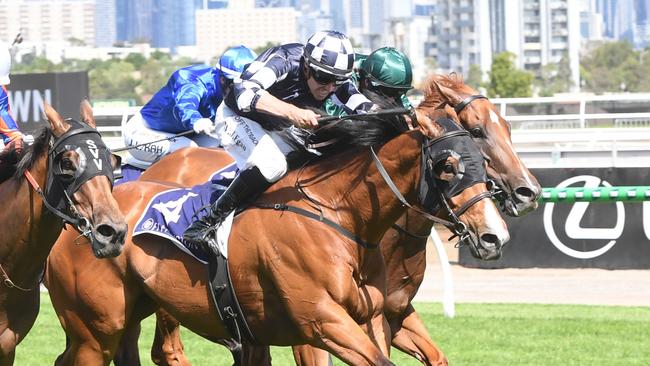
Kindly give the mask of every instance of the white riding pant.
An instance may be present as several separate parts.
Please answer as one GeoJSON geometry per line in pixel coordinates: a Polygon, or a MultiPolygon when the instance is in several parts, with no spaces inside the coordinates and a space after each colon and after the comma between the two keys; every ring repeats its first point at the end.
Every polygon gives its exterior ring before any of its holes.
{"type": "Polygon", "coordinates": [[[216,112],[216,133],[223,147],[235,160],[237,167],[242,171],[256,166],[269,182],[275,182],[287,173],[286,154],[294,150],[280,138],[275,131],[267,131],[258,123],[252,120],[238,115],[222,102],[216,112]]]}
{"type": "MultiPolygon", "coordinates": [[[[153,163],[168,154],[185,147],[195,147],[199,146],[206,147],[216,147],[220,146],[219,140],[215,135],[196,134],[184,136],[136,147],[127,151],[125,155],[124,162],[142,169],[147,169],[153,163]]],[[[124,142],[126,146],[134,146],[141,144],[174,136],[177,134],[152,129],[147,126],[140,112],[136,112],[122,127],[122,131],[124,142]]]]}

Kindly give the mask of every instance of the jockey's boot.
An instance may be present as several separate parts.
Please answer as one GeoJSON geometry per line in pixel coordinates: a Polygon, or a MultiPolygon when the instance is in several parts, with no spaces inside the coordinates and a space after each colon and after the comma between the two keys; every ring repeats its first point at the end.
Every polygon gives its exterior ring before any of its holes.
{"type": "Polygon", "coordinates": [[[185,231],[183,237],[185,241],[207,248],[208,241],[213,238],[213,234],[219,224],[234,210],[244,201],[254,199],[271,185],[261,173],[257,167],[253,167],[240,173],[233,181],[222,195],[212,204],[209,214],[193,222],[185,231]]]}

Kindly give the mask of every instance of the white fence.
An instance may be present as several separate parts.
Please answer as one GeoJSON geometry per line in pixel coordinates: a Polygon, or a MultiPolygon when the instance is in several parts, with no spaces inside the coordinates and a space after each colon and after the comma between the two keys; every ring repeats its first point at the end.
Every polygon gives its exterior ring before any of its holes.
{"type": "MultiPolygon", "coordinates": [[[[572,95],[542,98],[497,98],[491,100],[498,108],[502,116],[512,124],[512,139],[516,149],[526,164],[533,167],[650,166],[650,94],[590,95],[572,95]]],[[[111,126],[99,127],[100,131],[111,148],[122,147],[121,124],[141,107],[128,108],[95,108],[94,113],[98,120],[111,119],[111,126]]]]}

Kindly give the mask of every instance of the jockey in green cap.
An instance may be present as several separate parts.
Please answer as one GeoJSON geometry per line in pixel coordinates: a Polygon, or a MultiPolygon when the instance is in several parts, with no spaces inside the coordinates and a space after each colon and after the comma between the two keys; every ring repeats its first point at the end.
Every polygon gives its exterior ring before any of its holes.
{"type": "MultiPolygon", "coordinates": [[[[367,56],[357,54],[355,58],[355,72],[352,77],[353,82],[358,86],[359,91],[363,92],[367,90],[392,98],[401,106],[408,109],[414,109],[406,96],[406,92],[412,88],[412,69],[410,61],[405,54],[393,47],[383,47],[376,50],[367,56]]],[[[345,111],[341,107],[336,105],[328,99],[323,106],[328,115],[346,115],[345,111]]]]}

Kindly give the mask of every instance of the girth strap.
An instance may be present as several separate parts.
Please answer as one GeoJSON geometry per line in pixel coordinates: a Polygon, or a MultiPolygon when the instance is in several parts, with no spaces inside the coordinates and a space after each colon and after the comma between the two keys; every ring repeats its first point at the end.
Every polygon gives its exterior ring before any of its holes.
{"type": "Polygon", "coordinates": [[[265,204],[257,203],[252,206],[263,209],[271,209],[279,211],[289,211],[323,223],[333,228],[346,237],[352,240],[363,248],[370,249],[374,249],[378,248],[379,244],[368,243],[335,222],[332,221],[323,216],[301,208],[284,204],[265,204]]]}

